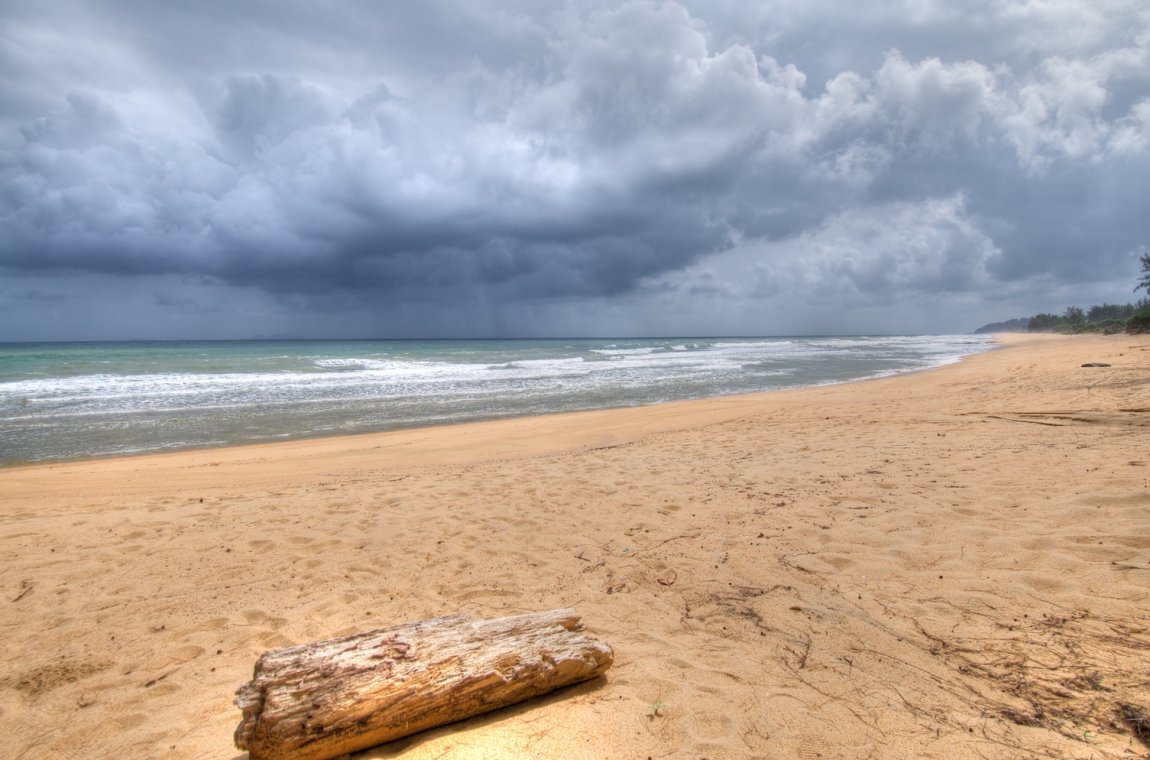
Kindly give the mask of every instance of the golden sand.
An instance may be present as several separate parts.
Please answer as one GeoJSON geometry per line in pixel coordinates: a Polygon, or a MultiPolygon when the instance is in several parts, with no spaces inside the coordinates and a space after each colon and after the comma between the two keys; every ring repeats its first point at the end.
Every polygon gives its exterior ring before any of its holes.
{"type": "Polygon", "coordinates": [[[849,385],[693,402],[320,440],[0,470],[0,758],[238,758],[230,736],[240,716],[230,701],[260,653],[271,648],[462,611],[484,618],[570,606],[617,652],[605,680],[363,753],[366,758],[591,758],[1126,757],[1150,754],[1134,735],[1150,705],[1150,336],[1004,337],[1001,349],[937,371],[849,385]]]}

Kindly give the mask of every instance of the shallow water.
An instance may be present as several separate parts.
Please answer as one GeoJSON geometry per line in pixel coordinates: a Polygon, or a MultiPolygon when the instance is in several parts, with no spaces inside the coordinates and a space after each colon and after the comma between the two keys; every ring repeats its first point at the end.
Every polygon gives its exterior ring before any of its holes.
{"type": "Polygon", "coordinates": [[[628,406],[858,380],[939,366],[991,347],[985,336],[942,336],[415,341],[255,341],[0,344],[0,463],[9,464],[352,433],[565,411],[628,406]]]}

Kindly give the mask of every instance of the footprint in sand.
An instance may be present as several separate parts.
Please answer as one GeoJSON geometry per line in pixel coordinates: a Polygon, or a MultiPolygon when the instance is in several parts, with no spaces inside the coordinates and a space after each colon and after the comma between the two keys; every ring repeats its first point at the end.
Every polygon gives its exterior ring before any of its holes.
{"type": "Polygon", "coordinates": [[[76,682],[111,668],[111,662],[60,659],[54,662],[33,668],[15,676],[0,679],[0,684],[34,697],[45,693],[63,685],[76,682]]]}
{"type": "Polygon", "coordinates": [[[196,659],[203,655],[206,650],[202,647],[194,645],[186,645],[160,652],[145,664],[144,670],[150,673],[154,673],[181,665],[196,659]]]}

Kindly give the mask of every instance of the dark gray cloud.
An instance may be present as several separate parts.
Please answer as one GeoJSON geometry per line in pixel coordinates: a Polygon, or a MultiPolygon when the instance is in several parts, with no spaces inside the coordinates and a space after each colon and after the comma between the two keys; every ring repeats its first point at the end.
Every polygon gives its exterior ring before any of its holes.
{"type": "Polygon", "coordinates": [[[0,338],[68,337],[70,320],[106,337],[174,335],[330,334],[831,331],[916,329],[930,310],[932,329],[961,330],[992,319],[1065,306],[1058,297],[1123,299],[1134,279],[1137,248],[1150,240],[1143,195],[1150,158],[1150,16],[1137,1],[1013,3],[635,2],[623,3],[293,3],[16,2],[5,5],[0,34],[0,313],[7,325],[0,338]]]}

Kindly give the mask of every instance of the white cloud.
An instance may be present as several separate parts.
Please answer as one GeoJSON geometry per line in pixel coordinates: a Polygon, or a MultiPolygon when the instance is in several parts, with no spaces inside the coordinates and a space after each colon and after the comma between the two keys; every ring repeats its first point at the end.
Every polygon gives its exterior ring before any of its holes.
{"type": "Polygon", "coordinates": [[[893,52],[875,75],[876,89],[875,98],[891,125],[912,148],[920,146],[928,150],[946,150],[954,140],[961,138],[973,143],[978,141],[980,125],[995,97],[996,78],[985,66],[969,60],[946,65],[936,58],[914,63],[907,60],[898,52],[893,52]]]}
{"type": "Polygon", "coordinates": [[[824,224],[775,250],[775,257],[756,263],[757,274],[768,293],[784,288],[793,292],[818,292],[821,297],[879,299],[886,300],[898,293],[964,292],[984,288],[991,283],[986,264],[998,252],[993,242],[969,215],[962,196],[850,209],[828,219],[824,224]]]}

